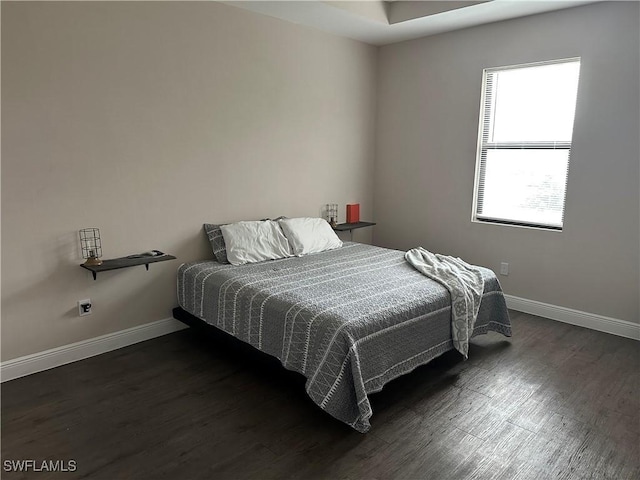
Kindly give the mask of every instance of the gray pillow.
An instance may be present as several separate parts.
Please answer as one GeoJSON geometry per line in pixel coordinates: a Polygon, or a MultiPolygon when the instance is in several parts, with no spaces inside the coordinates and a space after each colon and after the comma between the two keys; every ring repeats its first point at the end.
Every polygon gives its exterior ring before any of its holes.
{"type": "Polygon", "coordinates": [[[227,257],[226,247],[223,235],[221,230],[220,225],[212,224],[203,224],[204,230],[211,245],[214,254],[218,262],[224,264],[229,264],[227,257]]]}

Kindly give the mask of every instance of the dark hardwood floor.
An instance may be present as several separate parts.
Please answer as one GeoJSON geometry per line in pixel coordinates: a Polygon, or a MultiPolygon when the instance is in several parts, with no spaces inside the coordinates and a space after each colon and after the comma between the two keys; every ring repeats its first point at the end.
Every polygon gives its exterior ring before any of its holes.
{"type": "Polygon", "coordinates": [[[374,412],[371,432],[361,434],[326,415],[305,396],[303,378],[281,368],[277,362],[216,335],[212,338],[197,330],[183,331],[17,380],[2,384],[2,478],[179,479],[537,479],[640,479],[640,342],[629,340],[512,311],[514,335],[510,340],[495,333],[473,338],[468,362],[453,351],[393,382],[371,397],[374,412]],[[7,460],[74,460],[76,470],[62,473],[7,472],[7,460]]]}

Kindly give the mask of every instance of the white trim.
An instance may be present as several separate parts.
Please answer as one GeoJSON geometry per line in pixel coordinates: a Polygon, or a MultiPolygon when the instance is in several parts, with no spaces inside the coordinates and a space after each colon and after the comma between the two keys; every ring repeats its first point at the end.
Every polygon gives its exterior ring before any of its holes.
{"type": "Polygon", "coordinates": [[[640,324],[636,323],[595,314],[580,311],[564,307],[558,306],[504,294],[508,308],[518,311],[531,314],[550,319],[595,330],[636,340],[640,340],[640,324]]]}
{"type": "MultiPolygon", "coordinates": [[[[181,330],[188,327],[172,318],[165,319],[48,350],[3,362],[0,367],[0,381],[4,382],[87,358],[181,330]]],[[[599,331],[637,340],[640,340],[640,324],[567,308],[505,294],[505,298],[508,308],[518,311],[599,331]]]]}
{"type": "Polygon", "coordinates": [[[161,320],[85,340],[3,362],[0,368],[0,381],[4,382],[80,360],[121,348],[180,330],[188,327],[171,317],[161,320]]]}
{"type": "Polygon", "coordinates": [[[566,58],[545,60],[520,64],[513,65],[499,66],[489,67],[484,69],[484,71],[490,73],[502,71],[506,70],[510,70],[543,66],[559,64],[566,63],[573,63],[581,61],[581,56],[571,57],[566,58]]]}

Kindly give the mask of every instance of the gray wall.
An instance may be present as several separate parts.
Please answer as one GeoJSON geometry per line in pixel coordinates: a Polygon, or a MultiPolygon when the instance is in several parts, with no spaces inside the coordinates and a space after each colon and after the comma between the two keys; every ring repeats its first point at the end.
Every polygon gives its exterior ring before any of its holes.
{"type": "MultiPolygon", "coordinates": [[[[201,224],[280,216],[320,215],[322,204],[360,202],[364,219],[372,216],[375,118],[376,48],[214,2],[2,2],[2,360],[10,359],[170,317],[175,300],[175,272],[180,262],[212,257],[201,224]],[[178,261],[100,274],[96,282],[80,265],[77,230],[93,225],[101,229],[106,259],[155,248],[177,255],[178,261]],[[78,318],[76,301],[91,297],[95,312],[89,317],[78,318]]],[[[365,240],[369,232],[358,231],[356,239],[365,240]]]]}
{"type": "Polygon", "coordinates": [[[452,255],[498,270],[501,261],[510,262],[511,275],[499,277],[507,294],[633,322],[639,322],[639,183],[640,45],[638,2],[606,2],[513,20],[382,47],[379,52],[377,149],[375,195],[376,228],[374,242],[386,246],[405,249],[417,246],[452,255]],[[471,214],[482,75],[482,68],[579,56],[583,58],[567,191],[564,232],[553,232],[514,227],[471,223],[471,214]]]}
{"type": "MultiPolygon", "coordinates": [[[[501,278],[508,294],[638,322],[639,175],[638,3],[605,3],[425,38],[379,49],[213,2],[76,2],[62,3],[2,2],[2,361],[169,317],[175,303],[175,270],[180,262],[212,256],[200,228],[203,222],[229,221],[283,215],[319,215],[322,204],[361,202],[362,218],[377,220],[376,243],[404,249],[419,245],[497,269],[500,261],[510,261],[512,274],[501,278]],[[557,233],[470,223],[482,67],[580,55],[583,65],[568,191],[565,232],[557,233]],[[105,258],[156,248],[178,255],[178,261],[101,274],[95,283],[80,264],[77,230],[90,226],[101,227],[105,258]],[[76,300],[92,298],[95,312],[89,317],[77,317],[76,300]]],[[[354,239],[368,241],[371,229],[356,230],[354,239]]]]}

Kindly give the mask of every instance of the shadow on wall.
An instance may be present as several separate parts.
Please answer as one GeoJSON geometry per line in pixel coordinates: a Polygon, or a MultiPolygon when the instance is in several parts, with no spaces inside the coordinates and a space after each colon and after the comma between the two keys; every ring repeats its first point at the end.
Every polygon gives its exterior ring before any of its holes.
{"type": "Polygon", "coordinates": [[[40,273],[38,279],[34,282],[25,282],[25,286],[3,286],[3,309],[10,310],[12,305],[34,301],[34,293],[49,290],[52,285],[61,284],[67,285],[70,289],[80,287],[79,279],[84,278],[83,272],[89,273],[77,267],[83,262],[80,247],[78,233],[74,231],[56,237],[53,241],[43,243],[42,248],[28,259],[24,268],[34,267],[33,271],[42,271],[44,266],[46,274],[40,273]],[[76,275],[71,274],[76,270],[76,275]]]}
{"type": "MultiPolygon", "coordinates": [[[[145,266],[139,266],[99,273],[97,280],[93,280],[91,272],[79,267],[84,261],[81,254],[77,230],[56,237],[54,241],[45,243],[40,252],[32,257],[29,262],[37,262],[38,278],[25,278],[23,285],[3,286],[3,309],[7,312],[12,312],[30,302],[45,301],[37,292],[52,292],[61,296],[66,292],[74,292],[73,297],[78,299],[91,296],[96,287],[100,288],[100,293],[118,291],[114,282],[126,282],[130,274],[127,270],[141,269],[145,272],[145,266]]],[[[162,278],[169,274],[174,280],[178,265],[187,261],[213,259],[213,254],[201,224],[178,242],[157,247],[176,256],[177,260],[157,265],[151,265],[149,271],[149,280],[154,282],[158,280],[158,271],[162,272],[162,278]]],[[[134,300],[147,298],[147,291],[153,291],[152,285],[146,282],[127,290],[127,297],[112,302],[123,308],[137,311],[146,302],[134,300]]],[[[77,307],[74,302],[69,308],[56,314],[52,305],[51,313],[54,318],[79,320],[77,307]]],[[[30,268],[28,263],[24,268],[30,268]]]]}

